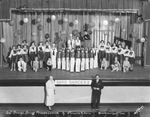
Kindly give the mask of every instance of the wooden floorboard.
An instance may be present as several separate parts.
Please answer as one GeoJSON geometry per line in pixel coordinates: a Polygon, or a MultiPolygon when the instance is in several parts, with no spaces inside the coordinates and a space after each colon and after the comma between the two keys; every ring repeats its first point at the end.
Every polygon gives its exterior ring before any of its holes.
{"type": "Polygon", "coordinates": [[[95,74],[99,74],[103,80],[108,80],[112,79],[111,80],[115,79],[120,80],[118,79],[135,80],[150,80],[150,68],[143,68],[139,66],[134,68],[134,71],[126,73],[121,72],[113,72],[113,73],[109,70],[104,71],[104,70],[97,69],[87,70],[85,72],[75,73],[71,73],[67,71],[57,70],[58,69],[50,71],[46,71],[46,69],[41,69],[37,72],[33,72],[33,71],[29,69],[26,73],[18,72],[16,71],[10,72],[10,69],[8,67],[2,68],[0,68],[0,80],[9,79],[7,80],[14,79],[45,79],[46,76],[53,75],[55,79],[60,80],[76,80],[81,79],[79,80],[88,79],[92,79],[95,74]]]}

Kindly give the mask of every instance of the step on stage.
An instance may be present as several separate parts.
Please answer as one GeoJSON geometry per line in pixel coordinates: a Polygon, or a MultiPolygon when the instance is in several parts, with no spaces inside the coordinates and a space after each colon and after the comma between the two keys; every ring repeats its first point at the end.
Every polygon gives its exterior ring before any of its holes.
{"type": "Polygon", "coordinates": [[[16,72],[12,71],[12,73],[8,67],[6,67],[0,68],[0,85],[3,86],[3,85],[5,86],[9,85],[10,86],[16,86],[17,84],[21,86],[25,85],[34,86],[42,86],[44,85],[46,81],[48,76],[53,75],[55,80],[89,80],[93,79],[96,74],[99,74],[104,82],[104,85],[108,86],[117,85],[125,85],[132,86],[136,85],[137,86],[141,85],[143,86],[150,85],[150,68],[144,68],[140,66],[135,66],[134,69],[134,71],[126,73],[120,72],[122,71],[116,72],[112,72],[109,70],[101,70],[97,68],[98,69],[86,70],[85,72],[75,73],[71,73],[68,71],[59,70],[55,69],[51,71],[46,71],[46,69],[39,69],[39,71],[37,72],[35,72],[29,69],[28,70],[26,73],[15,71],[16,72]]]}

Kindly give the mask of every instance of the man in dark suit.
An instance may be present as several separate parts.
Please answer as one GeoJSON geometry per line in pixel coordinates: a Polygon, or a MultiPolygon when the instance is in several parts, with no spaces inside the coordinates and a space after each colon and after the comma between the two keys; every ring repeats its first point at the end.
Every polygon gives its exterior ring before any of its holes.
{"type": "Polygon", "coordinates": [[[91,42],[90,44],[91,40],[90,42],[90,36],[86,30],[85,29],[83,38],[84,42],[84,47],[92,48],[91,47],[91,42]]]}
{"type": "Polygon", "coordinates": [[[99,109],[99,105],[100,101],[101,91],[104,87],[102,81],[101,79],[100,81],[100,77],[97,73],[97,75],[95,75],[95,79],[93,80],[91,84],[92,92],[92,100],[91,107],[94,111],[96,108],[97,112],[99,109]]]}

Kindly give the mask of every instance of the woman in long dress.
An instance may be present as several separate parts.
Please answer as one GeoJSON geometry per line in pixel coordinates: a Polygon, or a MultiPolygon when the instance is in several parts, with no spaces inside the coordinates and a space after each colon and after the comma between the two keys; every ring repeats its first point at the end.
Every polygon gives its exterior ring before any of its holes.
{"type": "Polygon", "coordinates": [[[51,110],[51,106],[53,106],[55,102],[55,83],[53,79],[53,76],[50,76],[48,81],[46,83],[46,96],[45,105],[49,108],[47,109],[51,110]]]}

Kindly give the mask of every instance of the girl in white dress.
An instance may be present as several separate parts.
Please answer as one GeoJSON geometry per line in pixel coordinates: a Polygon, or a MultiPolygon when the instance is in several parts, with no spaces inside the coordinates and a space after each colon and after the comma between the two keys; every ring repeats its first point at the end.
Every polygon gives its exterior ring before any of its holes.
{"type": "Polygon", "coordinates": [[[85,55],[84,48],[82,48],[81,51],[81,71],[85,71],[85,55]]]}
{"type": "Polygon", "coordinates": [[[79,37],[77,37],[75,41],[75,43],[76,49],[81,47],[81,40],[80,42],[79,37]]]}
{"type": "Polygon", "coordinates": [[[93,69],[94,65],[94,52],[92,47],[89,53],[90,66],[90,69],[93,69]]]}
{"type": "Polygon", "coordinates": [[[49,108],[47,109],[51,110],[51,106],[53,106],[55,102],[55,83],[53,79],[53,76],[50,76],[48,81],[46,83],[46,96],[45,105],[49,108]]]}
{"type": "Polygon", "coordinates": [[[89,70],[89,51],[87,47],[85,50],[85,69],[88,70],[89,70]]]}

